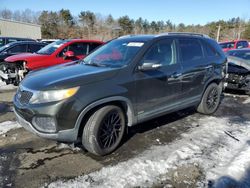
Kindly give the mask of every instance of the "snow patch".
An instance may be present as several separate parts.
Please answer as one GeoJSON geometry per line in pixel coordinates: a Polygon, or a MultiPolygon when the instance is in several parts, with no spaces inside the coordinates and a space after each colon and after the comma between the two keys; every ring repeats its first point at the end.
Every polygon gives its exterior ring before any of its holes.
{"type": "Polygon", "coordinates": [[[243,100],[243,104],[247,104],[250,103],[250,97],[248,97],[244,102],[243,100]]]}
{"type": "Polygon", "coordinates": [[[69,144],[61,143],[57,145],[57,149],[61,150],[62,149],[69,149],[73,151],[81,151],[82,149],[78,147],[75,147],[74,144],[69,144]]]}
{"type": "Polygon", "coordinates": [[[0,79],[0,91],[3,90],[12,90],[17,88],[18,87],[11,84],[7,85],[2,81],[0,79]]]}
{"type": "Polygon", "coordinates": [[[213,117],[205,117],[197,121],[200,126],[192,128],[188,133],[182,134],[182,138],[168,145],[154,146],[140,155],[125,162],[120,163],[114,166],[105,167],[98,171],[66,181],[57,181],[49,184],[49,188],[58,187],[138,187],[149,187],[158,182],[162,181],[161,177],[165,175],[166,176],[169,171],[186,164],[197,164],[204,170],[204,174],[206,178],[204,182],[198,182],[202,185],[206,184],[209,180],[216,182],[221,176],[230,176],[236,180],[240,180],[250,165],[250,150],[249,146],[250,134],[250,122],[246,121],[246,122],[237,121],[237,118],[230,117],[230,119],[213,117]],[[230,133],[233,137],[229,136],[226,132],[230,133]],[[232,137],[238,138],[238,141],[232,137]]]}
{"type": "Polygon", "coordinates": [[[7,121],[6,122],[0,123],[0,135],[4,134],[13,129],[16,129],[21,127],[17,122],[7,121]]]}

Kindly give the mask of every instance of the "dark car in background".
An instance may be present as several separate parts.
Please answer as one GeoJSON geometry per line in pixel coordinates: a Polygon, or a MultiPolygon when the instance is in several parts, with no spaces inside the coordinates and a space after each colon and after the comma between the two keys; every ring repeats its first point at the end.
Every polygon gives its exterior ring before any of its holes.
{"type": "Polygon", "coordinates": [[[1,47],[7,44],[12,42],[23,41],[36,41],[36,40],[28,38],[24,38],[14,37],[0,37],[0,47],[1,47]]]}
{"type": "Polygon", "coordinates": [[[23,53],[18,55],[14,55],[9,57],[4,60],[4,66],[2,70],[2,80],[7,84],[13,84],[18,85],[19,83],[29,71],[33,71],[38,69],[47,68],[47,67],[61,64],[73,61],[82,59],[96,48],[104,43],[101,41],[94,40],[72,39],[65,40],[58,40],[54,42],[47,45],[36,52],[31,54],[32,53],[23,53]]]}
{"type": "Polygon", "coordinates": [[[121,37],[113,40],[102,46],[87,56],[83,60],[32,72],[26,76],[20,84],[19,88],[13,100],[17,120],[23,127],[37,135],[46,138],[66,142],[74,142],[81,141],[84,147],[90,152],[97,155],[105,155],[110,153],[118,147],[127,128],[141,122],[149,120],[171,112],[194,106],[198,112],[205,114],[211,114],[216,111],[220,102],[220,97],[224,78],[226,73],[226,58],[218,43],[208,37],[200,34],[186,33],[167,33],[160,35],[138,35],[121,37]]]}
{"type": "Polygon", "coordinates": [[[250,49],[240,49],[236,50],[233,50],[229,51],[226,53],[228,57],[228,74],[226,80],[226,88],[230,89],[239,90],[245,91],[247,94],[250,94],[250,49]]]}
{"type": "Polygon", "coordinates": [[[36,52],[48,44],[45,43],[32,41],[20,41],[18,42],[13,42],[1,47],[0,48],[0,62],[4,61],[4,59],[10,56],[15,55],[22,53],[32,53],[36,52]]]}

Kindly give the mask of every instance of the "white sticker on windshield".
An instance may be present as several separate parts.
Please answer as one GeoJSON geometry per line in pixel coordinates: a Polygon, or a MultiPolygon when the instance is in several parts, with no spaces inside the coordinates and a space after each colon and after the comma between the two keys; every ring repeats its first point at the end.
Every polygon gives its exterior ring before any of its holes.
{"type": "Polygon", "coordinates": [[[144,43],[140,42],[129,42],[127,45],[127,46],[140,47],[144,45],[144,43]]]}

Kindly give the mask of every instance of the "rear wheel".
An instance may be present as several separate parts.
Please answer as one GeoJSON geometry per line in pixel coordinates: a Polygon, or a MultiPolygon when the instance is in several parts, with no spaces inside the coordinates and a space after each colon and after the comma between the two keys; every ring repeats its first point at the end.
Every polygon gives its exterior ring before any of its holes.
{"type": "Polygon", "coordinates": [[[124,133],[125,127],[125,116],[123,111],[120,107],[113,105],[109,105],[101,108],[95,111],[89,118],[83,130],[82,141],[83,146],[91,153],[102,156],[110,153],[114,151],[119,145],[122,139],[124,133]]]}
{"type": "Polygon", "coordinates": [[[216,83],[211,83],[206,89],[204,93],[201,101],[197,109],[197,111],[203,114],[210,114],[214,113],[217,109],[219,105],[220,101],[220,97],[222,90],[216,83]]]}

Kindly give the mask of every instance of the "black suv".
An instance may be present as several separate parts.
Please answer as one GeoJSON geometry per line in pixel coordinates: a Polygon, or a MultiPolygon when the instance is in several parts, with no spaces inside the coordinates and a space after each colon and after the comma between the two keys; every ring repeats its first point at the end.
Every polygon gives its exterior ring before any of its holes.
{"type": "Polygon", "coordinates": [[[12,37],[0,37],[0,47],[1,47],[7,44],[12,42],[23,41],[36,41],[34,39],[26,38],[12,37]]]}
{"type": "Polygon", "coordinates": [[[31,53],[36,52],[48,44],[46,43],[31,41],[20,41],[18,42],[13,42],[1,47],[0,48],[0,62],[4,61],[4,59],[10,56],[22,53],[31,53]]]}
{"type": "Polygon", "coordinates": [[[220,96],[222,89],[222,81],[225,75],[226,65],[226,58],[220,47],[215,41],[204,35],[187,33],[167,33],[159,35],[145,35],[125,36],[111,41],[96,50],[81,61],[53,67],[31,73],[22,81],[14,99],[15,114],[19,123],[28,130],[42,137],[65,142],[75,142],[80,139],[83,145],[88,151],[97,155],[104,155],[112,152],[117,148],[125,132],[125,128],[136,124],[165,114],[196,105],[198,113],[209,114],[215,112],[220,102],[220,96]]]}

